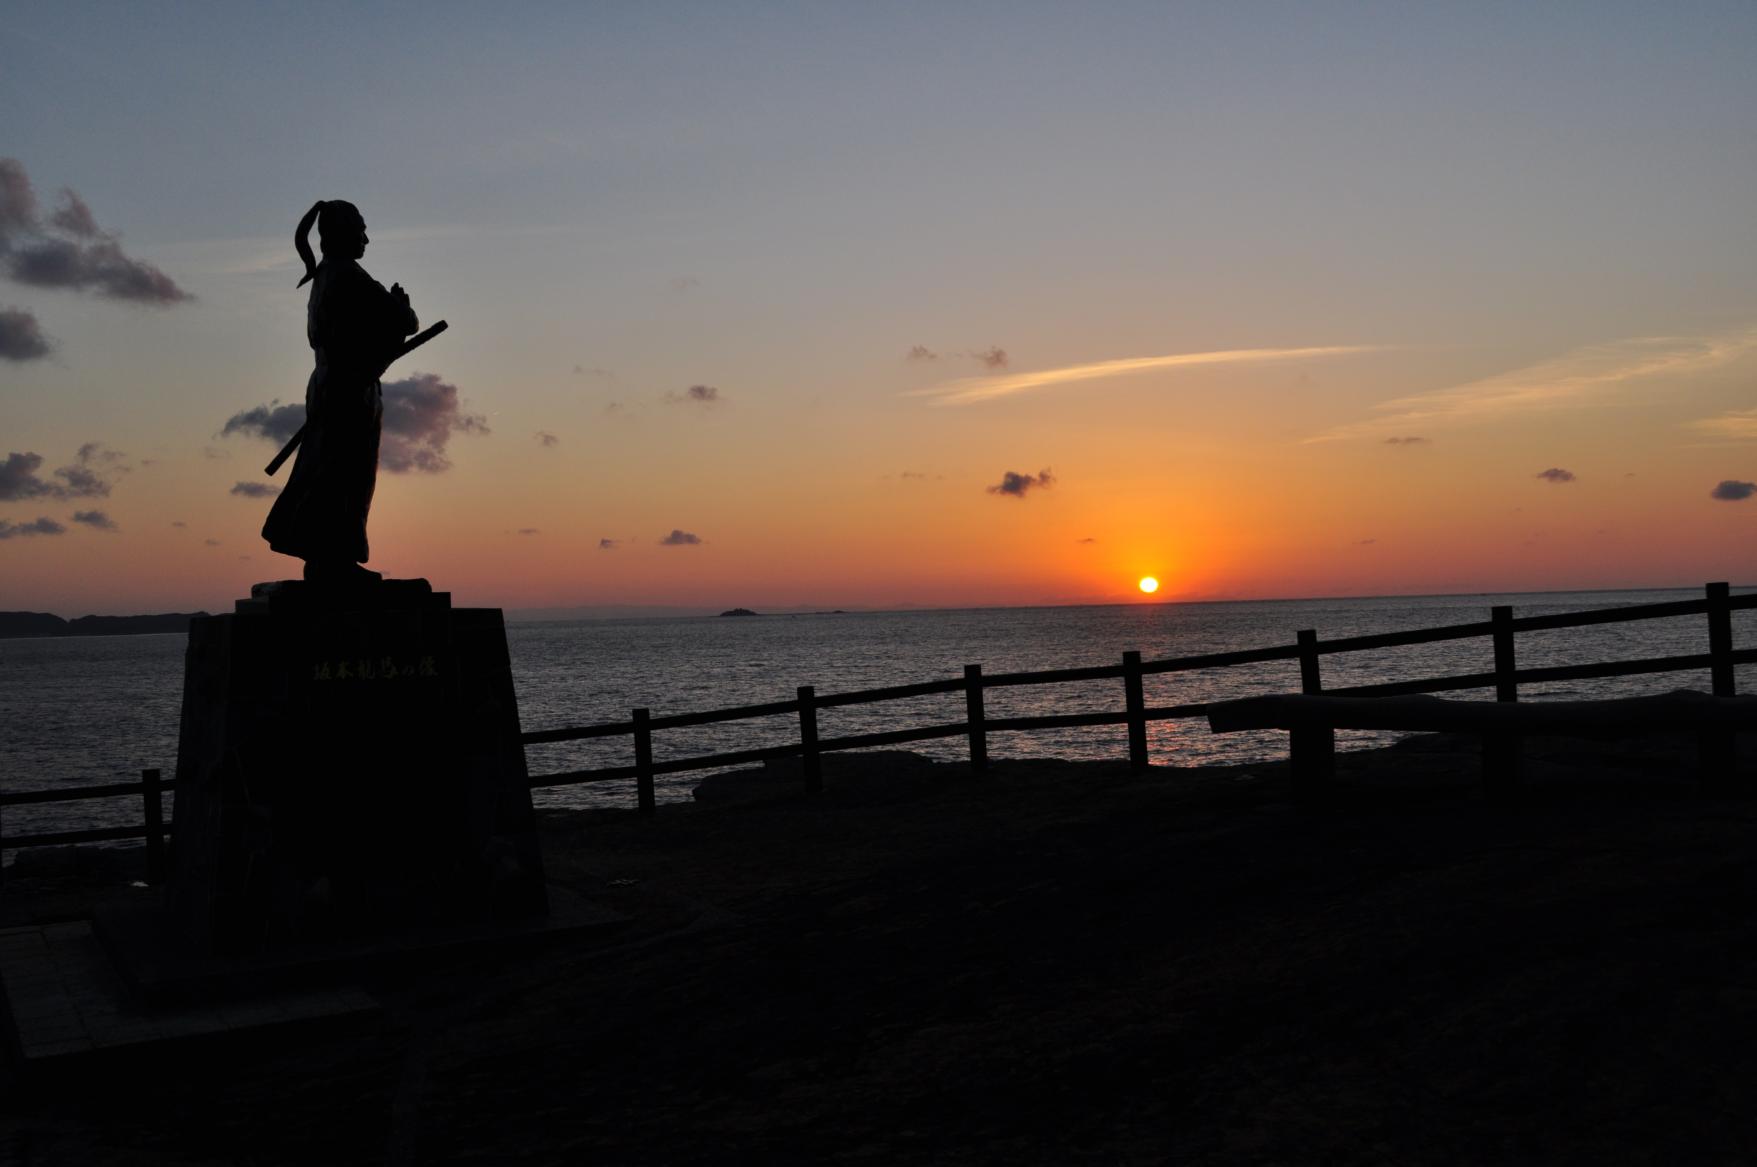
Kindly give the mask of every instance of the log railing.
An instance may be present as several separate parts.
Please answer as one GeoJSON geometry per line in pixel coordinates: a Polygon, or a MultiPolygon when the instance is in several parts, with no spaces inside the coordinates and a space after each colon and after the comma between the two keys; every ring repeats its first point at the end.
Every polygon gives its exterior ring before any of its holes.
{"type": "Polygon", "coordinates": [[[1130,764],[1139,771],[1149,766],[1148,722],[1204,717],[1207,702],[1147,707],[1142,680],[1144,676],[1281,661],[1298,661],[1302,692],[1387,697],[1492,687],[1499,701],[1517,701],[1519,685],[1708,669],[1715,695],[1733,695],[1735,664],[1757,663],[1757,650],[1732,648],[1731,612],[1757,607],[1757,594],[1732,597],[1726,583],[1706,584],[1704,598],[1515,618],[1510,607],[1494,607],[1487,621],[1323,640],[1312,630],[1299,631],[1293,645],[1143,661],[1138,652],[1124,652],[1121,664],[985,675],[978,664],[967,665],[961,678],[817,696],[811,686],[800,687],[796,700],[653,718],[647,709],[636,709],[631,721],[537,731],[522,736],[527,746],[633,734],[636,738],[635,764],[566,771],[532,777],[533,788],[635,779],[642,812],[653,812],[652,783],[658,775],[800,757],[807,790],[820,786],[822,753],[965,736],[971,768],[985,768],[991,733],[1071,727],[1124,725],[1130,764]],[[1686,616],[1707,615],[1708,649],[1706,653],[1520,669],[1516,664],[1515,635],[1521,633],[1686,616]],[[1493,643],[1492,671],[1330,688],[1323,686],[1321,662],[1325,656],[1485,637],[1493,643]],[[828,738],[817,735],[817,710],[961,691],[965,692],[965,721],[828,738]],[[791,714],[800,718],[800,740],[781,745],[652,761],[651,738],[653,731],[791,714]],[[997,718],[985,716],[984,694],[988,689],[1118,679],[1123,681],[1123,709],[1112,711],[997,718]]]}
{"type": "MultiPolygon", "coordinates": [[[[1733,597],[1726,583],[1709,583],[1703,598],[1515,618],[1510,607],[1494,607],[1487,621],[1323,640],[1312,629],[1298,632],[1295,644],[1143,661],[1137,651],[1124,652],[1120,664],[986,675],[978,664],[966,665],[962,677],[819,695],[812,686],[799,686],[794,699],[654,717],[648,708],[634,708],[629,721],[531,731],[520,735],[525,747],[619,736],[632,739],[631,764],[535,775],[530,781],[534,789],[633,779],[639,811],[654,814],[656,776],[724,767],[800,757],[807,791],[822,789],[822,754],[962,736],[967,739],[970,766],[980,772],[987,764],[989,735],[1002,732],[1123,725],[1128,759],[1137,771],[1149,767],[1147,724],[1156,721],[1205,717],[1207,702],[1148,707],[1143,682],[1145,676],[1282,661],[1298,661],[1301,692],[1356,696],[1391,696],[1493,688],[1498,701],[1517,701],[1520,685],[1706,669],[1715,696],[1735,695],[1735,665],[1757,663],[1757,650],[1733,648],[1731,612],[1757,608],[1757,593],[1733,597]],[[1516,635],[1522,633],[1689,616],[1706,615],[1706,653],[1530,668],[1516,666],[1516,635]],[[1325,656],[1485,637],[1492,641],[1492,671],[1331,688],[1323,685],[1321,663],[1325,656]],[[962,692],[965,720],[829,738],[818,734],[818,710],[962,692]],[[799,740],[780,745],[655,760],[652,740],[660,731],[774,716],[796,716],[799,740]],[[1016,717],[987,717],[984,695],[990,689],[1121,679],[1123,706],[1120,710],[1016,717]]],[[[86,842],[145,839],[153,877],[162,872],[165,841],[172,824],[163,820],[161,793],[174,785],[147,769],[140,782],[0,793],[0,807],[110,797],[140,797],[145,819],[140,825],[0,836],[0,849],[86,842]]],[[[1730,733],[1720,748],[1731,750],[1730,733]]]]}

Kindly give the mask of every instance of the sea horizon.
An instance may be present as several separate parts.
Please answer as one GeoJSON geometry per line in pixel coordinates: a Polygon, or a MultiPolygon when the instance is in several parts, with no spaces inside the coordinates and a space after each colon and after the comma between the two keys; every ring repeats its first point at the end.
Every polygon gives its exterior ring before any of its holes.
{"type": "MultiPolygon", "coordinates": [[[[1186,606],[1465,599],[1477,597],[1628,594],[1661,591],[1695,591],[1713,580],[1694,584],[1511,590],[1500,589],[1459,591],[1338,594],[1297,596],[1124,600],[1059,603],[881,607],[848,606],[800,606],[768,608],[740,604],[757,616],[795,616],[849,614],[893,615],[1003,611],[1037,611],[1061,609],[1136,608],[1147,609],[1186,606]]],[[[502,608],[508,622],[527,623],[559,622],[587,619],[618,619],[719,617],[731,609],[688,605],[666,606],[584,605],[576,607],[502,608]],[[609,615],[614,610],[627,615],[609,615]]],[[[1728,583],[1733,592],[1757,588],[1757,584],[1728,583]]]]}
{"type": "MultiPolygon", "coordinates": [[[[1669,591],[1697,591],[1710,581],[1692,584],[1530,589],[1368,593],[1297,596],[1122,600],[1059,603],[872,607],[857,605],[756,606],[739,604],[723,607],[704,605],[596,605],[525,607],[485,604],[455,604],[459,607],[498,607],[509,624],[562,623],[575,621],[720,618],[736,608],[744,608],[757,617],[788,617],[838,615],[900,615],[942,613],[1021,612],[1121,608],[1150,610],[1171,608],[1244,604],[1352,603],[1381,601],[1470,599],[1476,597],[1538,597],[1562,595],[1611,595],[1669,591]]],[[[108,619],[180,614],[221,614],[229,608],[173,608],[155,612],[96,612],[68,615],[61,612],[46,612],[66,621],[91,617],[108,619]]],[[[178,632],[81,633],[82,640],[116,636],[182,635],[178,632]]],[[[1757,589],[1757,584],[1728,582],[1734,592],[1757,589]]],[[[43,638],[39,636],[0,636],[0,640],[43,638]]],[[[37,614],[42,610],[26,608],[8,611],[37,614]]]]}

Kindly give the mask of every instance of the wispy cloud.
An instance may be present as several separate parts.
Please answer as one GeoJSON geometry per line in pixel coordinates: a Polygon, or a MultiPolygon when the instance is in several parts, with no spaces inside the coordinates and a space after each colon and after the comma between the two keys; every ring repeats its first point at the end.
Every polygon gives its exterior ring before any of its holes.
{"type": "Polygon", "coordinates": [[[1687,422],[1687,427],[1719,439],[1733,441],[1746,441],[1757,439],[1757,408],[1729,411],[1716,417],[1687,422]]]}
{"type": "Polygon", "coordinates": [[[1056,386],[1151,371],[1209,365],[1250,363],[1334,357],[1379,350],[1377,346],[1327,346],[1319,347],[1222,350],[1119,359],[999,376],[965,377],[936,386],[911,391],[906,395],[931,397],[940,405],[968,404],[1056,386]]]}
{"type": "Polygon", "coordinates": [[[1597,396],[1639,379],[1656,376],[1677,377],[1708,371],[1725,365],[1757,348],[1757,327],[1715,337],[1638,337],[1579,348],[1542,362],[1453,387],[1391,399],[1373,408],[1378,416],[1340,426],[1306,440],[1313,442],[1384,435],[1451,423],[1491,421],[1509,414],[1587,404],[1597,396]]]}

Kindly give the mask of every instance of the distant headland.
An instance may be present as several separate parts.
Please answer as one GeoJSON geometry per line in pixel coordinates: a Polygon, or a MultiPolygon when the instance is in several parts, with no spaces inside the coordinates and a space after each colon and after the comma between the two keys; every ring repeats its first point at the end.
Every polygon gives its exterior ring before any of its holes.
{"type": "Polygon", "coordinates": [[[69,620],[47,613],[7,611],[0,613],[0,639],[81,636],[186,633],[193,617],[209,615],[205,612],[120,616],[89,615],[69,620]]]}

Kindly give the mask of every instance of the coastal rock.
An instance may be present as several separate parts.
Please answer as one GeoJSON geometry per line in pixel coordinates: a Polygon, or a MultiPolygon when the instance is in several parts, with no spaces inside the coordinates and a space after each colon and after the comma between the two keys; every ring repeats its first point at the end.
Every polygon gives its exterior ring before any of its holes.
{"type": "Polygon", "coordinates": [[[112,616],[87,615],[69,621],[49,613],[23,612],[0,612],[0,638],[30,638],[60,636],[186,633],[192,620],[207,613],[176,613],[112,616]]]}

